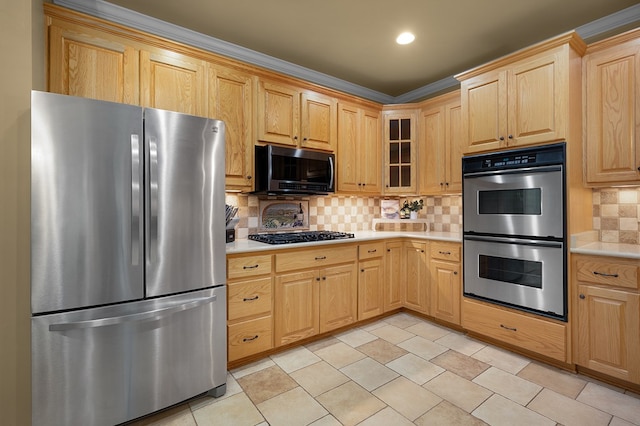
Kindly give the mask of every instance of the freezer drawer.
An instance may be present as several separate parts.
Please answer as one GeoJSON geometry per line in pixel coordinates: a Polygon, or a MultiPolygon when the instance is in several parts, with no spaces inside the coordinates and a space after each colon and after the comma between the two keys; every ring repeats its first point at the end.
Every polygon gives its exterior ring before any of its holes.
{"type": "Polygon", "coordinates": [[[133,419],[182,401],[225,384],[226,378],[226,285],[221,287],[174,296],[101,308],[41,316],[32,318],[32,383],[33,425],[113,425],[133,419]]]}

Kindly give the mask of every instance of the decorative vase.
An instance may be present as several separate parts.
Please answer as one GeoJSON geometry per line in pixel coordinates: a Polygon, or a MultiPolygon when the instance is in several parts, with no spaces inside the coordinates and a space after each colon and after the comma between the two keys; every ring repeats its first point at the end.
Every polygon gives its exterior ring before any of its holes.
{"type": "Polygon", "coordinates": [[[416,211],[411,211],[410,214],[410,219],[417,219],[418,217],[418,212],[416,211]]]}

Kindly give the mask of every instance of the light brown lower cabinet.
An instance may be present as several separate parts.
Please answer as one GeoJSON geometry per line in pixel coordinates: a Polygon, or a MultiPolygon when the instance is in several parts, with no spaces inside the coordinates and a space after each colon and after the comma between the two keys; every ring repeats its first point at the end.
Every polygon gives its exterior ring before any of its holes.
{"type": "Polygon", "coordinates": [[[384,278],[384,242],[374,242],[376,243],[364,244],[359,245],[358,250],[358,320],[362,320],[374,317],[384,313],[384,296],[383,292],[384,278]]]}
{"type": "Polygon", "coordinates": [[[590,256],[574,256],[573,261],[577,291],[577,322],[577,339],[575,347],[575,361],[578,365],[636,384],[640,383],[640,303],[638,262],[633,260],[590,256]]]}
{"type": "Polygon", "coordinates": [[[430,279],[428,265],[428,242],[410,241],[403,242],[403,279],[406,287],[404,301],[403,305],[408,308],[420,313],[429,314],[428,294],[429,284],[430,279]]]}
{"type": "Polygon", "coordinates": [[[383,292],[383,308],[385,313],[386,312],[403,307],[405,286],[403,284],[403,271],[402,267],[403,245],[403,241],[390,241],[385,243],[385,280],[383,292]]]}
{"type": "Polygon", "coordinates": [[[430,248],[430,266],[429,266],[431,277],[430,290],[430,314],[436,318],[456,325],[460,325],[460,307],[462,291],[461,256],[461,246],[457,243],[452,243],[432,242],[430,248]]]}

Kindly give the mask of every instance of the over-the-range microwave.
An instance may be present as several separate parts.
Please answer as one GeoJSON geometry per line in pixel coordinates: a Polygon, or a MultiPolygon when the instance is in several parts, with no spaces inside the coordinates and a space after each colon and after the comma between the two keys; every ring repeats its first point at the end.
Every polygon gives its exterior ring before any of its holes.
{"type": "Polygon", "coordinates": [[[324,195],[334,192],[335,172],[335,158],[334,154],[323,152],[269,145],[255,147],[255,188],[254,193],[259,194],[290,195],[324,195]]]}

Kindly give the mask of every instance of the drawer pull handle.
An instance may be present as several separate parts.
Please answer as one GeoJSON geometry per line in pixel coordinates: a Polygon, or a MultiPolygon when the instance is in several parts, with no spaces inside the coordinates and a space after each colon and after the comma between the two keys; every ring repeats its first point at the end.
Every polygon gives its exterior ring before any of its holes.
{"type": "Polygon", "coordinates": [[[509,327],[502,324],[500,324],[500,327],[510,331],[517,331],[517,328],[509,327]]]}
{"type": "Polygon", "coordinates": [[[258,335],[253,336],[255,337],[247,338],[243,338],[243,342],[250,342],[255,340],[260,336],[258,335]]]}
{"type": "Polygon", "coordinates": [[[609,277],[618,278],[619,275],[617,274],[602,273],[597,271],[593,271],[593,274],[605,277],[609,277]]]}
{"type": "Polygon", "coordinates": [[[314,260],[325,260],[326,258],[326,256],[319,256],[314,258],[316,259],[314,260]]]}
{"type": "Polygon", "coordinates": [[[368,253],[376,253],[377,251],[377,249],[372,249],[374,250],[368,250],[368,253]]]}
{"type": "Polygon", "coordinates": [[[444,255],[449,255],[452,253],[449,251],[439,251],[439,254],[444,255]]]}
{"type": "Polygon", "coordinates": [[[243,298],[244,303],[245,302],[258,300],[259,298],[259,297],[257,294],[256,296],[249,298],[243,298]]]}
{"type": "Polygon", "coordinates": [[[255,264],[257,265],[249,266],[243,266],[243,269],[255,269],[259,267],[259,264],[255,264]]]}

